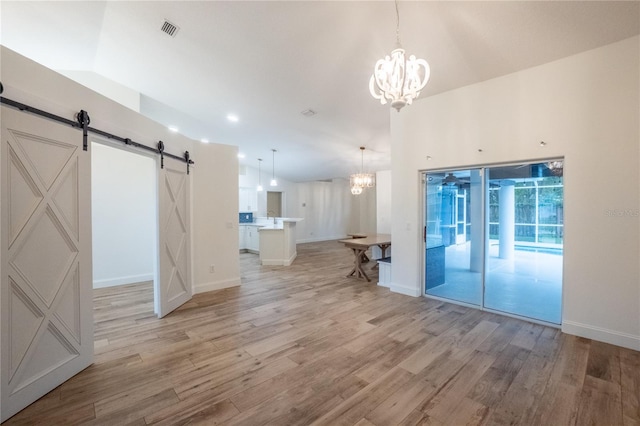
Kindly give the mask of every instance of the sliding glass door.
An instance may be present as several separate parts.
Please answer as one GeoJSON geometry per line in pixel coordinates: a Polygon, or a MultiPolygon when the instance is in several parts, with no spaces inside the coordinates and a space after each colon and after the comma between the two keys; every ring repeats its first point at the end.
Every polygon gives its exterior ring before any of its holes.
{"type": "Polygon", "coordinates": [[[484,303],[487,308],[557,324],[561,321],[563,240],[563,172],[562,161],[504,167],[487,168],[487,179],[489,186],[489,217],[488,228],[489,248],[487,256],[484,303]]]}
{"type": "Polygon", "coordinates": [[[427,294],[475,305],[481,305],[482,299],[483,242],[482,211],[482,186],[481,171],[477,169],[451,171],[446,173],[427,173],[425,180],[426,197],[425,240],[425,286],[427,294]]]}
{"type": "Polygon", "coordinates": [[[425,257],[425,295],[478,306],[483,309],[497,311],[556,324],[561,322],[563,235],[563,161],[551,161],[542,163],[460,170],[450,170],[425,173],[425,225],[424,229],[425,257]]]}

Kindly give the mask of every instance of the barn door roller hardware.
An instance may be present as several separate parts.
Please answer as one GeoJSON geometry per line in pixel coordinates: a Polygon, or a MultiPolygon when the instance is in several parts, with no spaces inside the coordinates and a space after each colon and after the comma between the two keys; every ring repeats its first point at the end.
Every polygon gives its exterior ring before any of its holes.
{"type": "Polygon", "coordinates": [[[77,122],[81,126],[83,133],[83,150],[87,152],[88,146],[88,126],[90,123],[90,118],[87,112],[81,109],[76,115],[77,122]]]}
{"type": "MultiPolygon", "coordinates": [[[[195,164],[186,150],[182,157],[180,156],[164,152],[164,144],[160,141],[157,148],[152,147],[132,141],[130,138],[124,138],[89,126],[91,120],[87,111],[81,110],[75,114],[75,120],[71,120],[31,106],[0,96],[0,100],[0,104],[15,108],[21,111],[30,113],[82,130],[83,134],[83,150],[88,151],[88,133],[92,133],[114,140],[124,143],[126,145],[156,153],[160,153],[161,157],[161,167],[163,167],[165,156],[187,163],[187,172],[189,172],[189,165],[195,164]],[[160,150],[160,144],[162,144],[162,148],[160,150]]],[[[3,93],[3,86],[0,81],[0,95],[3,93]]]]}
{"type": "Polygon", "coordinates": [[[161,141],[160,140],[157,144],[157,148],[161,158],[161,169],[165,168],[164,167],[164,143],[161,141]]]}
{"type": "Polygon", "coordinates": [[[187,165],[187,175],[191,174],[190,173],[190,165],[195,163],[190,159],[190,156],[189,151],[185,151],[184,156],[185,161],[187,165]]]}

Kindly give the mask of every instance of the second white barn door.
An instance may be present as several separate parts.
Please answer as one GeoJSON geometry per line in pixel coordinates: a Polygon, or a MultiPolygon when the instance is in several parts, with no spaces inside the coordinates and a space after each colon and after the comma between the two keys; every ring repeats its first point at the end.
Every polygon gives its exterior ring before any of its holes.
{"type": "Polygon", "coordinates": [[[191,259],[190,254],[190,182],[186,163],[169,158],[164,158],[164,167],[158,172],[159,232],[159,257],[157,303],[158,316],[163,317],[192,298],[192,292],[190,270],[191,259]]]}

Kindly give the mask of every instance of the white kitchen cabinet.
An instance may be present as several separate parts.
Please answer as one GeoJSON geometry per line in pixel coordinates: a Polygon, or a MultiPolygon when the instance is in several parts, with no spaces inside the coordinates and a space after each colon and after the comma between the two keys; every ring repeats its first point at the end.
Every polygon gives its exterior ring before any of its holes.
{"type": "Polygon", "coordinates": [[[247,230],[246,247],[249,251],[259,252],[259,234],[257,226],[246,226],[247,230]]]}
{"type": "Polygon", "coordinates": [[[255,188],[239,187],[239,212],[256,212],[258,209],[258,200],[257,191],[255,188]]]}
{"type": "Polygon", "coordinates": [[[247,248],[247,237],[246,239],[247,231],[247,226],[243,225],[239,225],[239,250],[246,250],[247,248]]]}
{"type": "Polygon", "coordinates": [[[255,253],[259,253],[259,234],[258,230],[259,226],[251,225],[239,224],[239,250],[244,252],[249,251],[255,253]]]}

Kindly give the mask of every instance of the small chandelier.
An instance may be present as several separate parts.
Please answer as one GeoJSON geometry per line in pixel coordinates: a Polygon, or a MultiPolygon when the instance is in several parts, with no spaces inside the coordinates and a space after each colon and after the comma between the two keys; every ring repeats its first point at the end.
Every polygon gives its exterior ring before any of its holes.
{"type": "Polygon", "coordinates": [[[257,191],[259,192],[263,191],[263,187],[261,184],[261,162],[264,161],[260,158],[258,158],[259,164],[259,171],[258,175],[259,181],[257,187],[257,191]]]}
{"type": "Polygon", "coordinates": [[[277,181],[275,177],[275,154],[277,151],[276,149],[272,149],[272,179],[270,182],[270,186],[277,186],[277,181]]]}
{"type": "Polygon", "coordinates": [[[360,173],[352,174],[350,177],[350,183],[351,193],[354,195],[358,195],[362,193],[364,188],[375,187],[375,175],[371,173],[363,173],[363,156],[365,147],[360,147],[361,153],[361,168],[360,173]]]}
{"type": "Polygon", "coordinates": [[[406,59],[405,52],[400,45],[398,0],[395,1],[397,24],[396,31],[397,47],[388,55],[376,62],[373,74],[370,79],[369,88],[373,97],[380,100],[381,104],[386,104],[389,100],[392,107],[398,111],[407,104],[411,104],[413,100],[419,96],[420,92],[426,85],[430,76],[430,66],[424,59],[418,59],[413,55],[406,59]]]}

